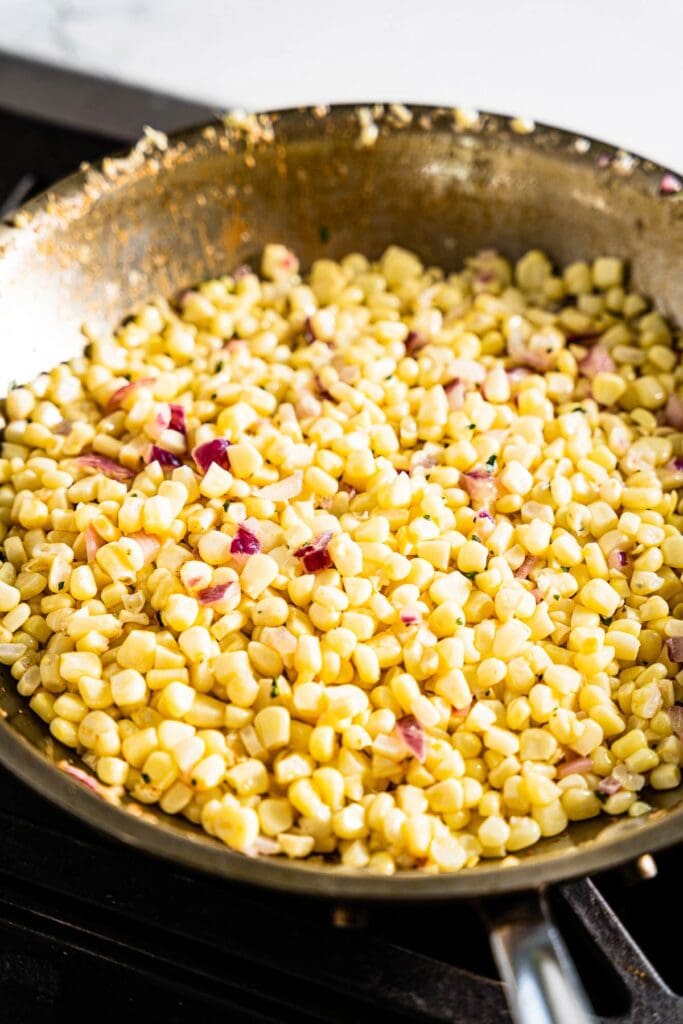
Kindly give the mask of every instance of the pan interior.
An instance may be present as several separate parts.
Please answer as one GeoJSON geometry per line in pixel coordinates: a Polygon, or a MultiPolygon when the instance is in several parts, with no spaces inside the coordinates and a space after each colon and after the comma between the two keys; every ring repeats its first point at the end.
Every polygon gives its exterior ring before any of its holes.
{"type": "MultiPolygon", "coordinates": [[[[0,367],[0,390],[30,378],[83,350],[83,324],[92,335],[107,331],[137,303],[158,294],[168,294],[255,258],[268,241],[281,241],[296,250],[304,266],[322,255],[337,258],[353,250],[377,257],[391,242],[414,249],[425,262],[453,269],[475,250],[494,247],[513,260],[530,248],[544,248],[558,264],[612,253],[629,261],[633,286],[654,298],[661,312],[683,323],[683,199],[659,193],[664,169],[545,126],[521,134],[508,119],[486,114],[470,125],[449,111],[426,108],[339,109],[292,111],[228,126],[217,124],[171,139],[146,140],[129,156],[80,173],[33,202],[0,233],[0,317],[7,354],[0,367]],[[368,116],[378,126],[377,138],[367,132],[368,116]]],[[[541,843],[509,867],[493,861],[452,876],[399,875],[388,879],[296,863],[255,861],[233,853],[186,822],[146,809],[108,805],[51,766],[68,755],[17,695],[8,672],[0,684],[0,760],[49,797],[104,830],[151,851],[218,874],[327,895],[428,898],[519,888],[599,869],[675,840],[683,832],[683,795],[680,790],[656,798],[656,810],[646,818],[614,821],[604,817],[572,826],[567,834],[541,843]]]]}

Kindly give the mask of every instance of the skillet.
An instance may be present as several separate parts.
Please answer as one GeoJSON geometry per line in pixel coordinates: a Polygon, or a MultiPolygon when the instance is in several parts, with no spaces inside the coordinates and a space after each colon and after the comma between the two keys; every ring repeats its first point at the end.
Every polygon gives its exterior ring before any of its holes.
{"type": "MultiPolygon", "coordinates": [[[[543,248],[559,263],[610,253],[628,259],[635,288],[655,298],[662,313],[683,324],[683,194],[672,172],[596,141],[505,117],[432,107],[323,107],[228,119],[169,138],[150,131],[130,154],[108,159],[57,184],[0,226],[0,322],[5,353],[0,368],[0,393],[83,351],[82,325],[93,335],[108,329],[136,304],[156,294],[169,294],[255,258],[267,241],[279,240],[296,250],[304,266],[321,255],[337,258],[353,249],[376,256],[391,242],[413,249],[427,262],[453,268],[476,249],[495,247],[513,260],[531,247],[543,248]]],[[[653,795],[653,813],[638,819],[600,819],[574,824],[565,835],[545,840],[510,864],[491,861],[449,876],[399,872],[394,877],[239,855],[188,823],[127,801],[113,805],[56,767],[75,755],[59,745],[16,693],[7,669],[0,681],[0,762],[56,804],[106,833],[140,849],[214,875],[290,892],[312,894],[343,904],[376,901],[424,901],[495,896],[491,943],[509,992],[513,1017],[524,1024],[582,1024],[589,1012],[578,980],[539,897],[548,884],[619,865],[683,838],[683,791],[653,795]]]]}

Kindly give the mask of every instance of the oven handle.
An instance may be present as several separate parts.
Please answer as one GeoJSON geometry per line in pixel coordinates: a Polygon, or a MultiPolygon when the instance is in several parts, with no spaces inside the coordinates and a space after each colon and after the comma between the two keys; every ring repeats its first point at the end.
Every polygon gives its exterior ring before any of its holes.
{"type": "Polygon", "coordinates": [[[540,891],[520,894],[486,907],[492,952],[504,984],[511,1015],[515,1024],[593,1024],[595,1018],[580,980],[559,932],[551,920],[544,896],[540,891]]]}

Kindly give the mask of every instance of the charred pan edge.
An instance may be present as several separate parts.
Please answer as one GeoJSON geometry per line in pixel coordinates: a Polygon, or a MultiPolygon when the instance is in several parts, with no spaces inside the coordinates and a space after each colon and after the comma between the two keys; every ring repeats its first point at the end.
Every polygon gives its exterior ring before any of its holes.
{"type": "Polygon", "coordinates": [[[244,153],[247,163],[267,147],[275,147],[293,137],[338,133],[355,139],[358,148],[372,148],[381,136],[396,133],[451,133],[467,148],[476,148],[478,138],[497,139],[519,149],[539,149],[596,170],[605,189],[615,180],[627,178],[645,195],[670,204],[673,218],[683,217],[683,182],[676,172],[646,158],[597,139],[516,116],[453,108],[391,103],[313,106],[258,113],[232,111],[213,122],[170,135],[147,128],[132,150],[105,158],[97,164],[87,164],[26,204],[0,226],[0,250],[24,228],[34,233],[45,223],[81,217],[102,195],[143,177],[150,179],[190,160],[197,150],[217,149],[244,153]]]}

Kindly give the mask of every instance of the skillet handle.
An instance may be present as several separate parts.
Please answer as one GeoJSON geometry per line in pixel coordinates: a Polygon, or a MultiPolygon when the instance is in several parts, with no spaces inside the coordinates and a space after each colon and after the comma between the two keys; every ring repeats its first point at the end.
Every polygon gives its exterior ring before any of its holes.
{"type": "Polygon", "coordinates": [[[489,912],[490,942],[494,958],[505,986],[509,1008],[514,1024],[593,1024],[595,1019],[580,980],[559,932],[550,919],[543,896],[539,893],[526,893],[493,910],[493,922],[489,912]]]}

